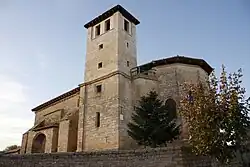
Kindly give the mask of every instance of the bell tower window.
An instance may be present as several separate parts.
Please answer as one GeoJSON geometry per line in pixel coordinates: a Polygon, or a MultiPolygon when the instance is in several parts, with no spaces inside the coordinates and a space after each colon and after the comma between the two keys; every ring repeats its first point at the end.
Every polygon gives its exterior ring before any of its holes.
{"type": "Polygon", "coordinates": [[[124,30],[128,32],[129,32],[129,22],[128,21],[124,19],[124,30]]]}
{"type": "Polygon", "coordinates": [[[105,31],[109,31],[110,29],[110,19],[106,21],[105,22],[105,31]]]}
{"type": "Polygon", "coordinates": [[[98,25],[99,26],[96,26],[95,31],[96,33],[95,32],[96,36],[99,36],[100,34],[100,25],[98,25]]]}

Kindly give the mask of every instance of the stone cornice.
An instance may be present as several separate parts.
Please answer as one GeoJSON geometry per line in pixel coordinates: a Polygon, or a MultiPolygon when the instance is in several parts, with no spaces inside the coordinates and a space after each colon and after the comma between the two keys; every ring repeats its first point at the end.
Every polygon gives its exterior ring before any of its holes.
{"type": "Polygon", "coordinates": [[[103,80],[111,77],[115,75],[121,75],[128,79],[131,79],[131,77],[125,73],[120,71],[116,71],[112,72],[108,74],[101,77],[95,79],[91,81],[80,84],[79,83],[79,87],[81,87],[89,85],[103,80]]]}
{"type": "Polygon", "coordinates": [[[32,109],[32,111],[36,112],[46,108],[55,104],[62,100],[67,99],[65,98],[69,98],[80,92],[80,87],[92,84],[100,81],[111,77],[115,75],[121,75],[125,77],[126,78],[131,79],[131,77],[125,73],[123,72],[117,71],[113,71],[115,72],[112,72],[108,74],[98,78],[91,81],[80,84],[79,87],[77,87],[65,93],[50,100],[32,109]]]}

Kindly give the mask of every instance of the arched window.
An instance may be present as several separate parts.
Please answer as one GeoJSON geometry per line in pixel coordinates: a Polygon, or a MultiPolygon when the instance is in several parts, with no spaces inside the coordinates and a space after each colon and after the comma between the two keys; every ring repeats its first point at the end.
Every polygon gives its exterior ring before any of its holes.
{"type": "Polygon", "coordinates": [[[32,145],[32,153],[43,153],[45,152],[46,136],[42,133],[40,133],[34,137],[32,145]]]}
{"type": "Polygon", "coordinates": [[[176,104],[175,100],[174,100],[170,98],[171,99],[167,99],[165,103],[166,107],[167,107],[169,112],[170,112],[170,116],[171,116],[175,118],[177,118],[176,104]]]}

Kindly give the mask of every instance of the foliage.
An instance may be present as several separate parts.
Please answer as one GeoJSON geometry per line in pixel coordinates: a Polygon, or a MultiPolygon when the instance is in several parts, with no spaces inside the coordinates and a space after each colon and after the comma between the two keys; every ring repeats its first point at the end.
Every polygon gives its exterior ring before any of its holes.
{"type": "Polygon", "coordinates": [[[19,148],[19,146],[15,145],[9,145],[11,146],[7,146],[4,150],[4,151],[8,151],[19,148]]]}
{"type": "Polygon", "coordinates": [[[176,124],[175,117],[171,116],[167,106],[162,101],[158,99],[158,94],[154,91],[150,91],[148,95],[140,98],[138,107],[135,108],[135,113],[132,114],[132,121],[128,125],[129,131],[128,129],[128,134],[135,140],[136,140],[139,145],[154,147],[159,147],[163,145],[166,146],[167,142],[170,142],[178,138],[180,133],[179,128],[176,124]]]}
{"type": "Polygon", "coordinates": [[[188,123],[188,130],[190,135],[189,142],[192,147],[193,152],[199,155],[209,155],[215,157],[220,163],[226,163],[235,156],[234,153],[237,150],[242,149],[248,139],[247,132],[250,126],[250,120],[249,115],[250,108],[249,99],[245,100],[245,89],[241,85],[242,72],[240,68],[237,73],[227,75],[224,65],[222,68],[220,79],[217,79],[213,71],[207,82],[198,81],[198,84],[184,84],[184,92],[189,92],[188,98],[183,95],[181,102],[181,114],[188,123]],[[236,150],[232,150],[234,147],[236,150]]]}

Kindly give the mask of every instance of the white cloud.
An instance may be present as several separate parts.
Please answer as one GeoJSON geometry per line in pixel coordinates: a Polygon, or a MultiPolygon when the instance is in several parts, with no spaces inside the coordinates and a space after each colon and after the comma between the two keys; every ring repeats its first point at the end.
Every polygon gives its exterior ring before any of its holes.
{"type": "Polygon", "coordinates": [[[21,144],[22,134],[30,128],[33,124],[33,114],[30,110],[29,101],[27,96],[26,93],[27,88],[12,78],[5,76],[0,74],[0,150],[3,150],[6,146],[14,144],[20,145],[21,144]]]}

